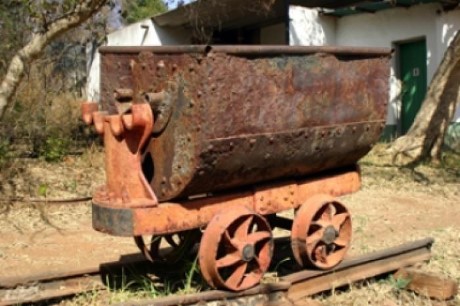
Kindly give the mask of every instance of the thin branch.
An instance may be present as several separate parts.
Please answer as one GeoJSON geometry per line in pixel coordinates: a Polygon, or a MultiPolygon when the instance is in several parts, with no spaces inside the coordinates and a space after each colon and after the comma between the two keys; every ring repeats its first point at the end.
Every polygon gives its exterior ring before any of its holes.
{"type": "Polygon", "coordinates": [[[41,199],[37,198],[32,198],[14,197],[2,199],[0,199],[0,203],[4,203],[5,202],[9,203],[13,202],[26,203],[44,203],[57,204],[76,203],[89,201],[93,198],[90,196],[86,196],[84,197],[71,198],[53,199],[49,199],[45,198],[41,199]]]}
{"type": "Polygon", "coordinates": [[[109,0],[82,0],[75,6],[74,10],[48,24],[46,31],[33,34],[32,38],[28,44],[18,51],[11,61],[7,72],[0,85],[0,120],[2,119],[5,112],[6,107],[10,104],[13,97],[24,74],[25,66],[29,64],[35,59],[40,56],[47,45],[59,35],[71,29],[76,27],[85,21],[99,10],[109,0]]]}

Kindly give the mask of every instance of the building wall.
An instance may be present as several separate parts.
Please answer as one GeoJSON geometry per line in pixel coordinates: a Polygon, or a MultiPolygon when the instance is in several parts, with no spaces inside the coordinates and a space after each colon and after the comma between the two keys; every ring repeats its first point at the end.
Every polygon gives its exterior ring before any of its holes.
{"type": "MultiPolygon", "coordinates": [[[[112,33],[107,36],[105,45],[110,46],[154,46],[169,45],[190,44],[191,33],[187,30],[180,28],[162,28],[158,26],[150,19],[146,19],[132,24],[112,33]]],[[[94,49],[92,45],[88,44],[87,49],[87,58],[90,59],[88,66],[87,95],[88,99],[92,101],[99,101],[99,96],[100,72],[99,68],[100,62],[100,57],[98,52],[94,49]]]]}
{"type": "Polygon", "coordinates": [[[289,40],[289,45],[335,45],[336,43],[336,22],[335,18],[326,16],[320,16],[317,10],[296,6],[289,6],[289,33],[290,31],[289,40]]]}
{"type": "MultiPolygon", "coordinates": [[[[429,84],[441,61],[448,45],[455,35],[456,31],[460,29],[460,10],[455,10],[448,12],[442,12],[441,6],[436,3],[417,5],[407,8],[397,8],[379,11],[373,14],[369,13],[356,14],[334,19],[331,22],[331,17],[318,15],[314,10],[300,7],[290,6],[291,45],[321,45],[332,44],[348,46],[387,47],[394,48],[397,43],[425,37],[427,45],[427,79],[429,84]]],[[[396,124],[399,117],[401,103],[399,97],[401,86],[397,73],[397,64],[394,57],[391,71],[388,115],[387,124],[390,130],[395,130],[396,124]]],[[[460,100],[453,120],[460,126],[460,100]]]]}
{"type": "MultiPolygon", "coordinates": [[[[445,51],[455,34],[460,28],[460,11],[442,12],[441,6],[435,2],[431,4],[418,5],[407,8],[397,8],[381,11],[374,14],[363,14],[347,16],[337,20],[336,42],[340,45],[394,47],[397,43],[425,37],[427,46],[427,82],[430,83],[443,57],[445,51]]],[[[391,72],[390,104],[388,109],[387,132],[392,134],[396,131],[401,107],[400,95],[401,83],[397,76],[397,64],[394,57],[391,72]]],[[[460,107],[458,106],[453,122],[460,122],[460,107]]]]}

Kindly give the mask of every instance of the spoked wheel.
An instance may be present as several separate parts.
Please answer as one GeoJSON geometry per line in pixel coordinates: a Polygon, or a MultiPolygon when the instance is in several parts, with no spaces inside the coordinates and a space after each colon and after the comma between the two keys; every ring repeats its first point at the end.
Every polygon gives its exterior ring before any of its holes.
{"type": "Polygon", "coordinates": [[[201,235],[200,229],[186,231],[177,233],[151,237],[150,243],[146,243],[143,236],[134,236],[135,243],[147,260],[154,262],[160,262],[175,263],[184,258],[184,256],[189,254],[194,244],[198,242],[201,235]]]}
{"type": "Polygon", "coordinates": [[[299,265],[304,267],[308,266],[323,269],[331,269],[342,261],[348,249],[351,240],[352,230],[351,217],[349,212],[345,206],[332,197],[327,195],[316,195],[307,200],[298,210],[293,223],[291,235],[291,243],[294,256],[299,265]]]}
{"type": "Polygon", "coordinates": [[[261,216],[252,212],[246,208],[243,207],[230,210],[216,215],[209,223],[202,237],[199,252],[199,261],[202,275],[211,287],[239,291],[244,290],[258,284],[269,266],[273,251],[273,240],[270,226],[266,220],[261,216]]]}

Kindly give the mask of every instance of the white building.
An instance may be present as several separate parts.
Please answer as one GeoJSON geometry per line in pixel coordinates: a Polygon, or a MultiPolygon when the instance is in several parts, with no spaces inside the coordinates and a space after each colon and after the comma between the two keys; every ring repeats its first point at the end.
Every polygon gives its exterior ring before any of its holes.
{"type": "MultiPolygon", "coordinates": [[[[245,44],[333,45],[376,47],[389,47],[395,50],[392,62],[390,100],[387,123],[386,136],[405,133],[411,125],[424,97],[427,88],[449,44],[460,27],[460,8],[458,0],[379,0],[375,1],[331,0],[277,0],[268,10],[264,4],[270,0],[247,1],[237,0],[227,0],[213,1],[200,0],[188,5],[131,25],[107,36],[107,45],[120,46],[140,46],[189,44],[207,39],[206,43],[245,44]]],[[[89,99],[98,99],[98,57],[97,53],[90,67],[88,87],[89,99]]],[[[460,135],[460,100],[458,106],[450,132],[460,135]]]]}

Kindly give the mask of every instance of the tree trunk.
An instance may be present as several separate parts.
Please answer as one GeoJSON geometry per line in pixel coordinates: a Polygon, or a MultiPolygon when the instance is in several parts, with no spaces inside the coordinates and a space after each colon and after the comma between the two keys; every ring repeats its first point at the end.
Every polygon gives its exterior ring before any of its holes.
{"type": "Polygon", "coordinates": [[[25,66],[29,64],[40,55],[48,44],[59,35],[68,30],[76,27],[85,21],[100,9],[108,0],[80,0],[72,11],[57,19],[48,25],[46,31],[34,34],[29,43],[20,50],[12,59],[4,78],[1,82],[0,87],[0,120],[2,119],[5,112],[6,107],[10,104],[24,73],[25,66]]]}
{"type": "Polygon", "coordinates": [[[420,161],[429,158],[434,162],[439,162],[442,147],[445,135],[454,114],[456,105],[460,97],[459,93],[460,79],[460,29],[456,34],[453,40],[447,49],[430,85],[425,99],[420,110],[407,134],[397,139],[391,146],[390,151],[393,157],[393,162],[400,165],[409,165],[420,161]]]}

